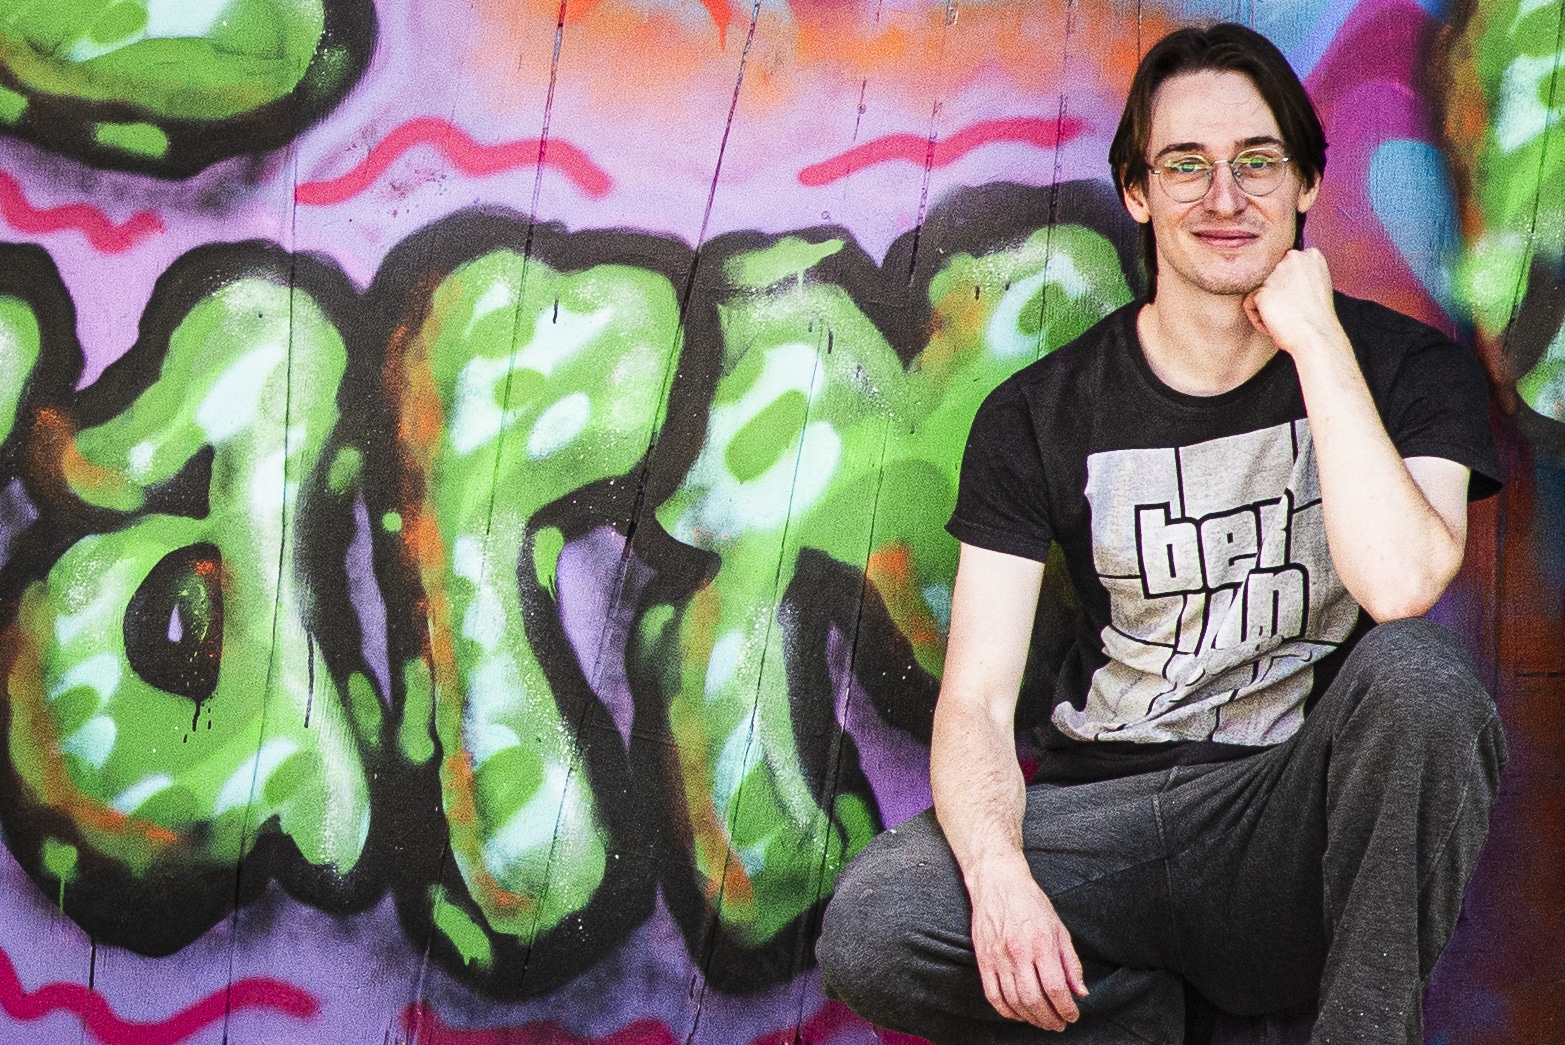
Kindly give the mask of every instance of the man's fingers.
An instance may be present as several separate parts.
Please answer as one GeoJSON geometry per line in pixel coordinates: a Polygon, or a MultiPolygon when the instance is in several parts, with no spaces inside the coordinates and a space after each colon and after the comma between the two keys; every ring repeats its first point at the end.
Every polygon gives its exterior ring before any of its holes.
{"type": "Polygon", "coordinates": [[[1016,971],[1016,1003],[1013,1007],[1023,1014],[1027,1021],[1044,1029],[1057,1031],[1065,1029],[1066,1023],[1050,1000],[1047,989],[1042,981],[1044,971],[1030,960],[1019,965],[1016,971]]]}
{"type": "Polygon", "coordinates": [[[1010,1006],[1006,1000],[1000,985],[1000,977],[998,971],[994,968],[981,965],[980,970],[984,993],[986,998],[994,1009],[1004,1018],[1016,1020],[1023,1019],[1010,1006]]]}
{"type": "Polygon", "coordinates": [[[1083,968],[1068,933],[1064,933],[1061,939],[1060,955],[1068,983],[1073,993],[1078,996],[1084,997],[1089,993],[1085,983],[1083,968]]]}
{"type": "Polygon", "coordinates": [[[1059,955],[1051,955],[1045,965],[1037,970],[1044,993],[1053,1012],[1062,1022],[1060,1028],[1050,1028],[1062,1030],[1064,1023],[1074,1022],[1079,1016],[1079,1011],[1067,980],[1067,975],[1061,963],[1059,955]]]}
{"type": "Polygon", "coordinates": [[[1247,316],[1255,328],[1262,334],[1269,337],[1265,323],[1261,316],[1259,308],[1256,302],[1256,292],[1253,291],[1245,296],[1242,303],[1247,316]]]}

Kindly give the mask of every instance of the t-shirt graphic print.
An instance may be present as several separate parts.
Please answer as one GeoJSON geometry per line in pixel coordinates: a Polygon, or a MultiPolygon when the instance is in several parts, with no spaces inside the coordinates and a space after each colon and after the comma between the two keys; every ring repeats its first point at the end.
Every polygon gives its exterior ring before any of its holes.
{"type": "Polygon", "coordinates": [[[1110,597],[1110,621],[1100,634],[1108,662],[1094,672],[1082,707],[1060,702],[1052,713],[1055,727],[1073,739],[1148,742],[1203,740],[1249,746],[1276,744],[1298,729],[1313,681],[1314,665],[1351,636],[1360,610],[1337,576],[1329,554],[1308,420],[1300,420],[1184,447],[1110,450],[1087,456],[1087,489],[1094,568],[1110,597]]]}

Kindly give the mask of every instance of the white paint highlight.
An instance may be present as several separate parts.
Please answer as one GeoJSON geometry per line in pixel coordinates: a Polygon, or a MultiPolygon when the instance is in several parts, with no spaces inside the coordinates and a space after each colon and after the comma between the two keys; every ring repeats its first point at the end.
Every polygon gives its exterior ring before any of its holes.
{"type": "Polygon", "coordinates": [[[248,428],[259,415],[262,398],[268,376],[287,358],[287,346],[283,343],[271,343],[259,346],[238,359],[219,376],[203,398],[195,416],[196,422],[214,444],[222,442],[248,428]]]}
{"type": "Polygon", "coordinates": [[[487,722],[477,724],[472,728],[465,730],[466,744],[476,770],[492,757],[500,752],[520,744],[520,737],[510,728],[500,723],[487,722]]]}
{"type": "Polygon", "coordinates": [[[455,384],[448,432],[453,448],[463,456],[485,445],[518,420],[525,411],[521,409],[504,410],[499,400],[507,375],[514,370],[530,370],[547,378],[601,334],[614,315],[614,309],[606,307],[587,314],[577,313],[564,306],[541,308],[534,320],[532,341],[509,357],[478,356],[468,361],[459,372],[455,384]]]}
{"type": "Polygon", "coordinates": [[[1545,56],[1519,55],[1505,68],[1500,87],[1500,109],[1493,126],[1496,141],[1503,152],[1511,152],[1528,144],[1548,130],[1551,124],[1565,116],[1565,106],[1547,107],[1542,98],[1542,84],[1565,59],[1565,52],[1545,56]]]}
{"type": "Polygon", "coordinates": [[[746,531],[770,531],[784,525],[790,513],[808,511],[830,486],[842,453],[842,439],[830,422],[818,421],[806,424],[801,433],[766,471],[742,483],[726,467],[727,448],[745,425],[789,391],[801,391],[812,404],[824,390],[825,378],[815,346],[794,342],[768,349],[760,376],[738,401],[712,409],[706,446],[690,472],[686,485],[706,488],[706,495],[672,526],[675,537],[699,547],[709,547],[746,531]]]}
{"type": "Polygon", "coordinates": [[[585,430],[591,415],[591,400],[585,392],[577,391],[563,397],[545,410],[537,419],[527,441],[526,452],[530,460],[538,460],[550,456],[570,444],[585,430]]]}
{"type": "Polygon", "coordinates": [[[147,477],[153,463],[157,449],[157,445],[149,439],[138,443],[127,452],[127,470],[131,478],[137,481],[144,481],[147,477]]]}
{"type": "Polygon", "coordinates": [[[544,888],[551,848],[555,847],[557,834],[562,866],[570,866],[569,850],[590,845],[594,832],[591,809],[582,790],[579,774],[570,774],[564,766],[551,762],[546,765],[542,782],[534,795],[499,828],[483,848],[483,863],[510,888],[537,896],[544,888]]]}
{"type": "Polygon", "coordinates": [[[1042,317],[1042,332],[1031,336],[1023,333],[1021,325],[1024,310],[1046,283],[1055,283],[1066,296],[1074,299],[1085,295],[1089,288],[1085,277],[1067,253],[1051,253],[1042,271],[1014,282],[1001,298],[985,327],[984,339],[993,354],[1002,358],[1037,355],[1043,339],[1040,334],[1047,331],[1047,317],[1042,317]]]}
{"type": "Polygon", "coordinates": [[[117,725],[111,717],[99,715],[90,719],[61,742],[61,749],[66,753],[74,755],[98,770],[102,770],[112,752],[117,736],[117,725]]]}
{"type": "Polygon", "coordinates": [[[705,679],[705,694],[708,701],[716,700],[721,694],[722,689],[731,681],[737,670],[744,645],[744,633],[738,629],[728,632],[715,641],[709,657],[705,679]]]}
{"type": "Polygon", "coordinates": [[[298,750],[298,744],[290,738],[275,738],[268,741],[252,756],[244,760],[225,783],[219,794],[212,813],[216,816],[249,803],[253,794],[260,794],[269,778],[284,761],[298,750]]]}
{"type": "Polygon", "coordinates": [[[205,37],[228,11],[231,5],[230,0],[143,0],[148,15],[145,36],[149,38],[194,38],[205,37]]]}
{"type": "Polygon", "coordinates": [[[463,616],[462,633],[465,638],[477,643],[487,652],[492,652],[500,646],[504,638],[504,612],[498,595],[491,587],[479,585],[463,616]]]}
{"type": "Polygon", "coordinates": [[[752,734],[748,720],[728,737],[713,766],[713,798],[715,807],[724,819],[728,818],[731,803],[735,798],[745,777],[760,763],[762,755],[760,738],[752,734]]]}
{"type": "Polygon", "coordinates": [[[66,693],[79,687],[87,687],[98,695],[100,708],[113,697],[122,679],[123,664],[119,657],[112,653],[104,652],[88,658],[72,666],[47,690],[47,699],[51,702],[66,693]]]}
{"type": "Polygon", "coordinates": [[[463,331],[463,339],[469,339],[478,324],[491,315],[499,311],[514,308],[517,302],[517,289],[513,284],[497,279],[489,285],[475,303],[473,313],[463,331]]]}
{"type": "Polygon", "coordinates": [[[111,808],[126,815],[134,814],[147,800],[173,785],[174,781],[167,774],[157,774],[143,779],[125,790],[110,803],[111,808]]]}

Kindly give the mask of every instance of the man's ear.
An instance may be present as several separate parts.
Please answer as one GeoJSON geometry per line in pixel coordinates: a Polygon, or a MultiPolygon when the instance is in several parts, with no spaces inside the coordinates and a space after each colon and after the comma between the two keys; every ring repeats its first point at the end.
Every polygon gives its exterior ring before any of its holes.
{"type": "Polygon", "coordinates": [[[1302,215],[1309,210],[1318,196],[1320,185],[1320,180],[1318,176],[1313,184],[1301,190],[1296,206],[1297,212],[1302,215]]]}
{"type": "Polygon", "coordinates": [[[1139,224],[1147,224],[1150,220],[1150,210],[1147,203],[1145,187],[1141,184],[1135,183],[1127,183],[1122,193],[1122,202],[1133,219],[1139,224]]]}

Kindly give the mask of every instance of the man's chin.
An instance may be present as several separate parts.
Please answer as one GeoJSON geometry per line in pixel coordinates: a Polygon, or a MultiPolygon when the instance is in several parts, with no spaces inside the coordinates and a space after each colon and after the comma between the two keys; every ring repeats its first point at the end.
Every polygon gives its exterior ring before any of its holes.
{"type": "Polygon", "coordinates": [[[1210,295],[1241,298],[1258,289],[1265,281],[1273,266],[1261,264],[1258,258],[1230,258],[1226,259],[1204,259],[1209,263],[1203,264],[1168,265],[1160,270],[1159,277],[1160,281],[1172,275],[1198,291],[1210,295]]]}
{"type": "Polygon", "coordinates": [[[1233,272],[1216,274],[1202,273],[1193,282],[1198,289],[1209,294],[1223,296],[1243,297],[1260,288],[1265,282],[1266,274],[1255,272],[1233,272]]]}
{"type": "Polygon", "coordinates": [[[1214,295],[1236,297],[1242,298],[1259,289],[1264,284],[1264,279],[1250,279],[1248,280],[1236,280],[1212,284],[1212,285],[1201,288],[1214,295]]]}

